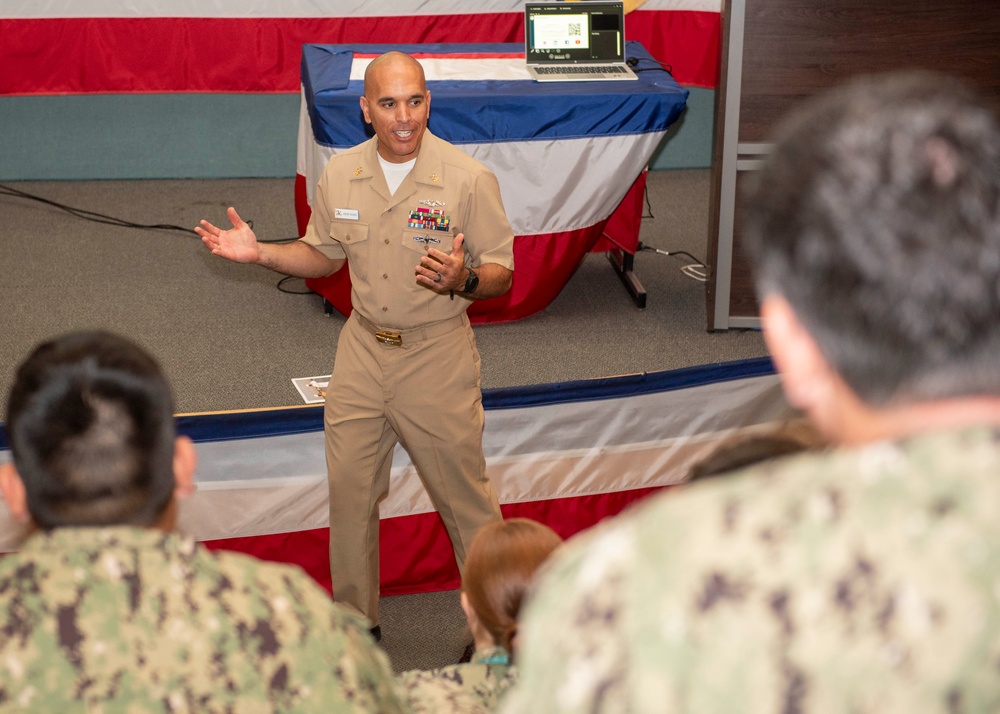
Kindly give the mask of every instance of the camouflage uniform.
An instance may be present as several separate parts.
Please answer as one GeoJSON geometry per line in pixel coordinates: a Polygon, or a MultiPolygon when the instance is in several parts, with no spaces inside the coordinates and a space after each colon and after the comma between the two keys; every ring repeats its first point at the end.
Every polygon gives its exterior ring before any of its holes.
{"type": "Polygon", "coordinates": [[[485,714],[496,709],[500,698],[516,679],[516,671],[509,663],[509,657],[503,648],[498,647],[484,652],[477,652],[469,663],[453,665],[431,670],[413,670],[401,673],[399,677],[400,686],[406,698],[412,714],[436,714],[450,712],[465,714],[485,714]]]}
{"type": "Polygon", "coordinates": [[[983,712],[1000,710],[1000,432],[986,428],[919,436],[902,441],[777,460],[667,493],[571,542],[546,570],[538,594],[529,603],[520,629],[519,682],[501,702],[501,712],[767,712],[983,712]]]}
{"type": "Polygon", "coordinates": [[[68,528],[32,535],[19,553],[0,558],[0,711],[63,712],[75,711],[184,712],[402,712],[387,659],[374,645],[361,619],[341,610],[303,572],[231,553],[212,553],[187,538],[150,529],[117,527],[104,529],[68,528]]]}

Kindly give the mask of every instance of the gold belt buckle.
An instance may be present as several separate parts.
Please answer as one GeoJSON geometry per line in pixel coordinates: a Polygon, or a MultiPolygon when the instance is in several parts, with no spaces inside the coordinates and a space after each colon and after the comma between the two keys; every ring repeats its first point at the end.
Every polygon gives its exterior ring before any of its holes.
{"type": "Polygon", "coordinates": [[[401,336],[399,333],[380,330],[375,333],[376,340],[381,343],[392,346],[402,346],[402,341],[401,336]]]}

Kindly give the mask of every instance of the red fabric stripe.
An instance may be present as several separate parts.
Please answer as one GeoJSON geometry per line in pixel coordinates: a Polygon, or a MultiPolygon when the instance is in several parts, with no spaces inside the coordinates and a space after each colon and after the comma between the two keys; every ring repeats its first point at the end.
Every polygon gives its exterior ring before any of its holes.
{"type": "Polygon", "coordinates": [[[298,93],[302,43],[358,44],[371,43],[519,42],[523,40],[523,18],[510,12],[478,15],[344,18],[99,18],[0,21],[0,94],[100,93],[105,92],[201,92],[298,93]]]}
{"type": "MultiPolygon", "coordinates": [[[[380,522],[380,557],[381,595],[386,596],[457,589],[460,585],[460,578],[446,530],[437,512],[385,519],[380,522]]],[[[503,505],[501,509],[505,517],[526,517],[545,523],[567,538],[592,526],[607,517],[615,515],[628,506],[662,489],[648,488],[596,495],[503,505]]],[[[331,587],[328,556],[329,533],[326,528],[291,533],[252,537],[212,540],[204,543],[209,549],[236,551],[271,561],[295,564],[301,567],[330,593],[331,587]]]]}
{"type": "MultiPolygon", "coordinates": [[[[300,237],[305,235],[311,213],[311,208],[308,202],[307,192],[306,177],[301,174],[296,174],[294,185],[294,200],[298,233],[300,237]]],[[[308,142],[312,140],[308,138],[303,139],[308,142]]]]}
{"type": "MultiPolygon", "coordinates": [[[[476,60],[483,59],[516,59],[525,57],[525,53],[522,51],[511,53],[460,53],[456,52],[440,53],[433,53],[417,52],[411,53],[411,56],[418,59],[472,59],[476,60]]],[[[379,55],[375,54],[354,52],[352,56],[356,58],[365,59],[373,59],[379,55]]]]}
{"type": "MultiPolygon", "coordinates": [[[[587,228],[573,231],[527,236],[515,236],[514,247],[515,270],[511,290],[499,297],[473,301],[467,313],[474,324],[499,323],[518,320],[537,313],[549,305],[559,293],[579,266],[585,254],[593,250],[607,251],[616,246],[634,254],[636,250],[643,207],[643,197],[646,177],[644,172],[637,179],[626,196],[609,219],[587,228]]],[[[347,266],[328,277],[305,280],[307,287],[322,296],[345,317],[351,313],[351,284],[347,266]]],[[[304,235],[310,210],[306,201],[305,178],[298,174],[295,184],[296,212],[300,235],[304,235]]]]}
{"type": "MultiPolygon", "coordinates": [[[[582,230],[531,236],[515,236],[514,249],[515,272],[511,289],[501,297],[473,301],[468,310],[469,319],[476,324],[509,322],[527,317],[544,309],[557,295],[601,235],[605,221],[582,230]]],[[[349,271],[347,265],[328,277],[306,280],[305,285],[328,300],[337,311],[346,316],[350,315],[352,309],[349,271]]]]}
{"type": "Polygon", "coordinates": [[[671,11],[649,12],[637,11],[626,16],[626,38],[638,41],[658,60],[672,67],[671,73],[677,82],[685,86],[714,89],[718,84],[721,28],[721,17],[720,13],[692,11],[671,11]]]}
{"type": "MultiPolygon", "coordinates": [[[[305,43],[359,44],[523,42],[523,16],[517,12],[436,16],[331,18],[111,18],[0,19],[0,94],[151,93],[166,92],[297,93],[299,89],[301,45],[305,43]]],[[[718,66],[719,13],[685,11],[637,11],[626,18],[629,39],[639,40],[656,58],[673,65],[675,78],[684,85],[714,87],[718,66]]]]}
{"type": "Polygon", "coordinates": [[[638,247],[638,237],[644,206],[647,172],[643,170],[619,205],[609,218],[600,237],[590,252],[605,252],[615,249],[620,249],[634,255],[638,247]]]}

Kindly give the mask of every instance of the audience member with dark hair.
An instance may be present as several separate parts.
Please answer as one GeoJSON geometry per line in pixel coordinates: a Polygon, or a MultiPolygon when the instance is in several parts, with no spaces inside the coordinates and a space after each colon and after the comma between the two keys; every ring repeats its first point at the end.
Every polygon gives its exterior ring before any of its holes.
{"type": "Polygon", "coordinates": [[[783,124],[746,206],[745,238],[754,266],[766,339],[790,402],[803,410],[833,448],[764,462],[723,478],[707,479],[657,497],[567,545],[548,567],[522,619],[518,683],[501,702],[501,712],[982,712],[1000,709],[1000,524],[996,504],[1000,502],[1000,127],[992,105],[952,78],[917,71],[862,78],[810,101],[783,124]]]}
{"type": "Polygon", "coordinates": [[[774,426],[750,430],[724,439],[689,467],[685,481],[689,482],[729,473],[735,470],[766,461],[806,451],[817,451],[826,447],[825,440],[806,419],[793,419],[774,426]]]}
{"type": "Polygon", "coordinates": [[[461,602],[474,638],[475,652],[470,662],[428,671],[415,670],[401,674],[400,680],[414,714],[451,711],[464,713],[494,710],[502,695],[515,679],[516,673],[511,664],[516,650],[518,622],[522,603],[540,566],[563,541],[550,527],[530,519],[513,518],[485,526],[475,536],[470,546],[462,575],[461,602]]]}
{"type": "Polygon", "coordinates": [[[9,398],[7,430],[14,462],[0,465],[0,485],[12,516],[30,524],[30,534],[19,552],[0,558],[0,706],[3,710],[190,712],[286,711],[368,712],[402,711],[387,658],[374,646],[364,620],[340,609],[300,570],[229,553],[213,553],[174,532],[178,501],[194,490],[195,447],[188,438],[175,435],[172,395],[156,360],[131,342],[106,332],[69,334],[39,346],[18,370],[9,398]]]}

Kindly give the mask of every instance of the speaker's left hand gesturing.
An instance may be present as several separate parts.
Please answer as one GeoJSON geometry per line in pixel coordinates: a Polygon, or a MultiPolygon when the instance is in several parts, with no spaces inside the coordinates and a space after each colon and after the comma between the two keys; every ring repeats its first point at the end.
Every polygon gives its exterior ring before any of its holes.
{"type": "Polygon", "coordinates": [[[463,245],[464,241],[464,233],[456,234],[451,254],[445,253],[434,248],[429,248],[426,255],[422,257],[419,264],[415,270],[417,282],[438,292],[459,291],[465,287],[465,282],[467,278],[463,245]]]}

